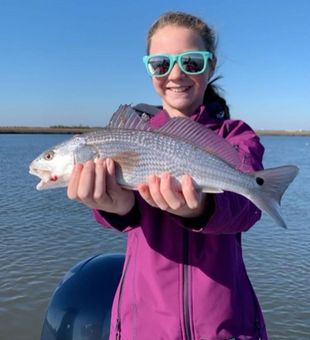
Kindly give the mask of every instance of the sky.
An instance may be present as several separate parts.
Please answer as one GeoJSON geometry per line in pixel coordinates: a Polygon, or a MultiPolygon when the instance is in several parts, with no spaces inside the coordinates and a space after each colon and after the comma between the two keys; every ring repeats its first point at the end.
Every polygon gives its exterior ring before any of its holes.
{"type": "Polygon", "coordinates": [[[218,40],[217,56],[218,60],[216,75],[223,77],[218,82],[230,107],[232,118],[244,120],[255,129],[310,130],[309,105],[310,99],[310,0],[285,1],[281,0],[197,0],[193,1],[159,0],[153,1],[60,0],[0,0],[0,126],[37,126],[70,125],[104,126],[120,104],[136,104],[141,102],[158,105],[162,102],[155,92],[141,60],[145,53],[146,35],[151,24],[164,12],[171,10],[185,11],[203,18],[216,32],[218,40]]]}

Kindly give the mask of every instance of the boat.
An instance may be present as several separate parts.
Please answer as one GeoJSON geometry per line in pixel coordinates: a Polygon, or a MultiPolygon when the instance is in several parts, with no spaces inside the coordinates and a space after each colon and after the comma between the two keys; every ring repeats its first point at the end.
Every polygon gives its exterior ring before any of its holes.
{"type": "Polygon", "coordinates": [[[86,259],[73,266],[64,276],[53,293],[48,305],[41,333],[41,340],[109,340],[109,335],[110,323],[112,304],[117,287],[121,277],[125,256],[124,254],[100,254],[86,259]]]}

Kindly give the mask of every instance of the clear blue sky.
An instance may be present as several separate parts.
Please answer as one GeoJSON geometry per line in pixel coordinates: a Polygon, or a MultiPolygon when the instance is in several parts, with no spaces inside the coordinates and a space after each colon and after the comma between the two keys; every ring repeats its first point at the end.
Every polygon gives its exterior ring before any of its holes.
{"type": "Polygon", "coordinates": [[[216,30],[218,37],[218,74],[224,77],[218,83],[225,91],[226,99],[230,105],[233,118],[245,120],[254,128],[293,129],[310,129],[310,0],[287,1],[277,0],[220,0],[182,1],[168,0],[147,1],[63,0],[0,0],[0,126],[48,126],[57,124],[102,126],[106,124],[110,116],[121,103],[137,103],[142,102],[159,104],[160,100],[154,92],[149,78],[145,72],[142,57],[145,52],[145,37],[150,24],[163,12],[169,10],[183,10],[202,17],[216,30]]]}

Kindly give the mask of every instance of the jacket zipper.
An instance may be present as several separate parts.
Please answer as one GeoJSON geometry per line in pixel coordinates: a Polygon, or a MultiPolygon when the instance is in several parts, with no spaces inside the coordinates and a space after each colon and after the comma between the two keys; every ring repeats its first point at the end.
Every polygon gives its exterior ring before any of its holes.
{"type": "Polygon", "coordinates": [[[184,230],[183,247],[183,300],[183,316],[184,322],[185,336],[185,340],[191,340],[190,314],[189,297],[189,264],[188,266],[189,258],[189,235],[187,230],[184,230]]]}
{"type": "Polygon", "coordinates": [[[121,302],[123,294],[123,291],[124,281],[130,260],[130,256],[129,255],[124,272],[121,281],[120,286],[118,302],[117,309],[117,317],[115,329],[116,333],[115,339],[118,340],[122,339],[121,338],[121,321],[120,312],[121,302]]]}

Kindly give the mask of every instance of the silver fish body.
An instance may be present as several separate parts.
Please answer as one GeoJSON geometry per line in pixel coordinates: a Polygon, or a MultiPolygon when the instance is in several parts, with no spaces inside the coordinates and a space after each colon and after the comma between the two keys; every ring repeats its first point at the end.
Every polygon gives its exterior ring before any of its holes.
{"type": "Polygon", "coordinates": [[[146,182],[148,177],[153,174],[160,176],[163,172],[168,172],[179,181],[184,174],[192,176],[197,189],[204,192],[217,193],[228,191],[237,193],[246,197],[262,210],[266,211],[277,223],[285,228],[285,223],[279,212],[279,206],[282,195],[298,173],[298,168],[294,166],[287,166],[250,173],[244,173],[238,170],[240,166],[239,154],[230,144],[210,130],[186,118],[173,118],[159,130],[152,130],[147,123],[142,120],[130,106],[122,106],[113,116],[108,126],[97,131],[74,137],[67,141],[58,145],[42,154],[30,164],[30,173],[38,176],[42,179],[37,187],[38,191],[47,188],[67,186],[74,164],[102,158],[112,158],[116,163],[116,177],[119,184],[126,188],[135,190],[138,184],[146,182]]]}
{"type": "MultiPolygon", "coordinates": [[[[94,158],[112,158],[118,164],[117,171],[117,182],[123,186],[131,189],[135,189],[139,183],[146,182],[148,177],[152,174],[159,176],[164,172],[170,172],[179,182],[182,176],[186,174],[192,176],[197,187],[205,192],[221,192],[226,190],[231,191],[241,191],[248,186],[255,186],[255,180],[252,175],[245,174],[235,169],[226,162],[202,149],[198,148],[191,144],[159,133],[146,131],[125,130],[119,129],[117,130],[103,129],[95,135],[85,136],[85,143],[89,146],[94,146],[94,158]]],[[[83,162],[87,159],[78,159],[83,162]]]]}

